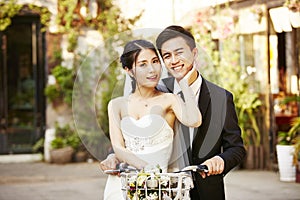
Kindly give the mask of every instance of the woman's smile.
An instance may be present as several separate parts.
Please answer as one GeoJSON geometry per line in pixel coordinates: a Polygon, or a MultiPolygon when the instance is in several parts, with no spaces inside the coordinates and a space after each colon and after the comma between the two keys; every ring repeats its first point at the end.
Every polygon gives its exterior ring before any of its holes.
{"type": "Polygon", "coordinates": [[[154,75],[146,77],[148,80],[153,81],[157,81],[159,76],[157,75],[154,75]]]}

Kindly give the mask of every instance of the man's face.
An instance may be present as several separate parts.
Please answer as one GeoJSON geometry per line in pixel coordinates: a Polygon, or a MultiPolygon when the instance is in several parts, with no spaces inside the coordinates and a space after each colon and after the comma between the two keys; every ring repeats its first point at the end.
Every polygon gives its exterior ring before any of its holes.
{"type": "Polygon", "coordinates": [[[162,44],[161,50],[162,56],[164,62],[166,67],[171,75],[173,76],[179,81],[192,69],[194,60],[195,60],[196,55],[196,51],[195,47],[192,51],[190,48],[182,37],[177,37],[172,39],[171,39],[162,44]]]}

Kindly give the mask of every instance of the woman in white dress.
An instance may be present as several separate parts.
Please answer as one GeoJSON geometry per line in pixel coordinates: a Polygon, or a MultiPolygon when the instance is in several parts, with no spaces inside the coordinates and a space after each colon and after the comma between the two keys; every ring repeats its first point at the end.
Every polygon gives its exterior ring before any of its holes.
{"type": "MultiPolygon", "coordinates": [[[[119,97],[111,100],[108,105],[109,127],[111,143],[114,151],[119,161],[124,162],[138,169],[141,169],[147,166],[154,166],[159,165],[163,172],[167,172],[168,163],[171,156],[174,133],[173,129],[176,117],[182,124],[191,127],[197,127],[201,125],[202,121],[202,117],[194,99],[191,89],[188,85],[188,80],[184,79],[179,82],[181,88],[184,96],[185,102],[178,96],[171,93],[165,93],[157,90],[156,87],[160,79],[162,68],[157,52],[153,44],[144,40],[135,40],[126,44],[121,59],[122,66],[135,82],[135,90],[128,96],[119,97]]],[[[121,182],[119,177],[110,175],[107,180],[104,195],[104,200],[120,200],[124,198],[121,189],[121,182]]],[[[182,66],[176,66],[176,57],[174,61],[174,70],[180,70],[182,66]]],[[[178,56],[183,56],[179,49],[178,56]]]]}

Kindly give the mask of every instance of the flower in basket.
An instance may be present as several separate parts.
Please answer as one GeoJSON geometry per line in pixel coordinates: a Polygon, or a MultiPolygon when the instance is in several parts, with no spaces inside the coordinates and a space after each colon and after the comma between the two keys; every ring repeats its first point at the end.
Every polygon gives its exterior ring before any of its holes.
{"type": "MultiPolygon", "coordinates": [[[[127,185],[129,189],[127,192],[127,195],[130,200],[158,200],[159,182],[160,177],[159,173],[161,172],[161,168],[158,166],[154,167],[150,167],[148,166],[140,171],[137,175],[130,176],[128,179],[127,185]]],[[[167,180],[168,179],[164,180],[162,185],[165,186],[168,184],[167,180]]]]}
{"type": "Polygon", "coordinates": [[[161,182],[160,183],[162,188],[167,188],[169,186],[170,178],[169,176],[161,176],[160,178],[161,182]]]}
{"type": "Polygon", "coordinates": [[[157,192],[152,192],[154,193],[150,193],[147,198],[147,200],[149,199],[150,200],[158,200],[158,196],[157,192]]]}
{"type": "Polygon", "coordinates": [[[144,187],[146,181],[148,176],[150,175],[146,173],[141,172],[143,173],[139,173],[137,178],[136,181],[137,187],[142,188],[140,187],[144,187]]]}

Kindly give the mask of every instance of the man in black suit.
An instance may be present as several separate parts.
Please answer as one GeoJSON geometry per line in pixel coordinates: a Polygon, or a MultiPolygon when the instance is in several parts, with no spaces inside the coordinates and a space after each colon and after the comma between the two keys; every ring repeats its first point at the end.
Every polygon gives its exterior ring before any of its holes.
{"type": "Polygon", "coordinates": [[[224,185],[223,178],[228,172],[239,164],[244,158],[246,153],[241,136],[241,131],[239,127],[232,94],[226,90],[204,79],[196,68],[195,63],[198,53],[193,35],[182,27],[178,26],[170,26],[163,30],[158,36],[156,40],[156,45],[169,72],[173,76],[162,80],[170,93],[180,93],[175,83],[183,78],[188,78],[190,86],[193,91],[203,117],[203,121],[201,126],[195,130],[181,125],[182,132],[190,134],[183,134],[185,138],[185,145],[188,146],[187,153],[189,165],[196,165],[203,164],[208,166],[209,172],[206,174],[193,173],[194,185],[195,186],[191,192],[191,200],[218,200],[225,199],[224,185]],[[185,77],[190,70],[194,70],[189,77],[185,77]]]}
{"type": "MultiPolygon", "coordinates": [[[[169,72],[173,76],[162,80],[165,85],[163,90],[174,93],[180,93],[180,89],[177,86],[177,82],[186,77],[194,93],[194,96],[198,103],[203,118],[202,125],[196,129],[190,128],[180,125],[181,130],[184,134],[183,145],[187,148],[185,152],[187,162],[183,166],[204,164],[208,166],[209,172],[205,174],[193,173],[194,187],[191,191],[191,200],[220,200],[225,199],[224,184],[223,178],[228,172],[239,164],[244,158],[246,153],[241,136],[241,131],[239,127],[232,94],[226,90],[204,79],[196,68],[195,63],[198,53],[193,35],[182,27],[178,26],[169,26],[160,33],[156,40],[156,45],[169,72]],[[192,70],[188,77],[185,76],[192,70]]],[[[116,158],[112,155],[105,160],[101,162],[100,166],[102,170],[113,168],[117,162],[116,158]]]]}

